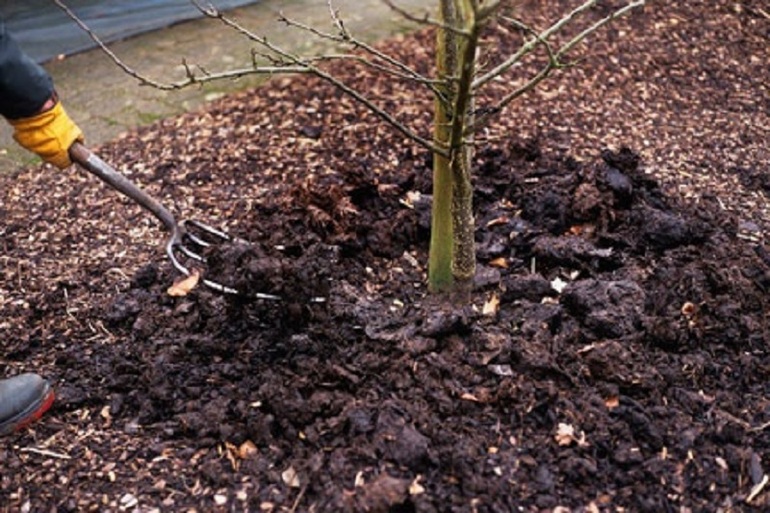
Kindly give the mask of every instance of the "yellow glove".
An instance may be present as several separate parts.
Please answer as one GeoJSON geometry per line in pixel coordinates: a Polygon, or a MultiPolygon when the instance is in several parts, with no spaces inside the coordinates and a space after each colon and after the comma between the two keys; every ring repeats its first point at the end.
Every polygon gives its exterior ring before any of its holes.
{"type": "Polygon", "coordinates": [[[68,151],[71,145],[76,141],[83,141],[83,134],[79,127],[69,118],[61,103],[57,101],[51,109],[28,118],[9,120],[15,129],[14,138],[21,146],[37,154],[44,160],[61,169],[68,167],[72,164],[68,151]]]}

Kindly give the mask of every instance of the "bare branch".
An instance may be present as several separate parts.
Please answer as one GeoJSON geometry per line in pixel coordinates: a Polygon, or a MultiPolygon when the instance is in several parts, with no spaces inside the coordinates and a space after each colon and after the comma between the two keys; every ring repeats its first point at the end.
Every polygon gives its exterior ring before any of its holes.
{"type": "Polygon", "coordinates": [[[574,18],[594,5],[598,0],[588,0],[569,13],[550,27],[528,41],[514,54],[494,68],[475,80],[473,87],[477,89],[508,70],[518,62],[525,56],[534,50],[541,42],[546,40],[565,26],[571,22],[574,18]]]}
{"type": "Polygon", "coordinates": [[[393,68],[390,68],[365,59],[356,59],[360,62],[386,73],[419,83],[429,88],[434,95],[440,94],[436,86],[437,82],[419,73],[404,63],[383,52],[354,36],[345,26],[337,11],[333,9],[331,1],[329,1],[330,16],[339,31],[338,35],[327,33],[292,19],[280,14],[279,20],[289,26],[306,31],[322,39],[351,46],[357,49],[362,49],[376,59],[385,62],[393,68]]]}
{"type": "MultiPolygon", "coordinates": [[[[357,91],[327,72],[315,65],[311,61],[292,54],[272,43],[266,38],[253,33],[235,21],[212,8],[202,10],[207,16],[218,19],[225,25],[278,55],[290,63],[300,67],[324,80],[361,103],[382,120],[389,124],[409,139],[432,152],[444,155],[448,155],[447,149],[436,145],[432,142],[420,136],[406,126],[363,94],[357,91]]],[[[197,0],[191,0],[195,5],[199,5],[197,0]]]]}
{"type": "Polygon", "coordinates": [[[479,21],[484,22],[495,13],[501,4],[501,0],[493,0],[486,3],[488,4],[478,7],[477,17],[479,21]]]}
{"type": "Polygon", "coordinates": [[[585,29],[561,47],[558,51],[554,53],[549,43],[542,41],[549,53],[549,61],[538,73],[527,82],[515,90],[507,94],[493,106],[485,109],[483,113],[477,116],[476,123],[468,130],[475,131],[488,122],[492,116],[498,113],[514,100],[532,89],[550,75],[551,71],[568,66],[560,61],[567,53],[589,35],[613,20],[625,14],[633,9],[644,5],[646,0],[637,0],[619,9],[585,29]]]}
{"type": "Polygon", "coordinates": [[[305,62],[317,62],[339,60],[353,61],[381,72],[400,79],[417,83],[432,89],[441,82],[439,80],[426,77],[417,77],[403,73],[392,68],[388,67],[356,54],[325,54],[305,59],[305,62]]]}
{"type": "Polygon", "coordinates": [[[89,36],[124,72],[138,80],[143,85],[150,85],[157,88],[167,90],[176,88],[170,85],[157,82],[141,75],[121,61],[79,17],[64,4],[59,0],[53,0],[55,4],[65,12],[82,30],[86,32],[89,36]]]}
{"type": "Polygon", "coordinates": [[[466,132],[465,128],[467,124],[469,107],[473,99],[472,86],[473,75],[475,71],[475,60],[479,36],[483,23],[477,18],[478,10],[474,2],[468,2],[462,6],[469,11],[457,16],[466,22],[465,30],[469,32],[470,36],[462,47],[462,54],[458,55],[460,67],[460,75],[458,83],[458,89],[455,95],[455,103],[450,132],[450,152],[456,151],[463,143],[466,132]]]}
{"type": "Polygon", "coordinates": [[[60,0],[53,0],[55,4],[63,10],[97,45],[111,60],[127,74],[137,80],[140,84],[150,86],[162,90],[178,90],[196,84],[201,84],[226,79],[235,79],[254,74],[301,73],[309,72],[305,67],[295,66],[259,66],[254,63],[252,67],[235,69],[217,73],[210,73],[198,65],[199,70],[204,76],[196,75],[184,59],[182,65],[185,70],[186,79],[181,81],[169,83],[160,82],[141,74],[121,60],[73,11],[60,0]]]}
{"type": "Polygon", "coordinates": [[[441,30],[445,30],[460,35],[467,37],[470,35],[467,32],[459,28],[432,18],[430,16],[427,11],[421,16],[413,14],[397,5],[391,0],[382,0],[385,5],[405,19],[414,23],[425,26],[430,26],[435,27],[441,30]]]}
{"type": "Polygon", "coordinates": [[[327,5],[329,10],[330,16],[332,20],[337,27],[339,32],[342,37],[346,37],[350,35],[342,19],[339,15],[339,10],[334,8],[332,0],[327,0],[327,5]]]}
{"type": "Polygon", "coordinates": [[[328,33],[320,30],[315,27],[311,26],[305,24],[287,17],[283,12],[279,12],[278,21],[287,25],[287,26],[296,28],[310,33],[320,39],[327,40],[337,43],[344,42],[346,41],[338,35],[328,33]]]}
{"type": "Polygon", "coordinates": [[[570,41],[563,46],[559,53],[561,55],[565,54],[571,50],[575,46],[584,40],[589,35],[617,18],[621,17],[635,8],[645,6],[646,0],[638,0],[619,9],[602,19],[592,25],[576,36],[570,41]]]}
{"type": "Polygon", "coordinates": [[[467,131],[472,133],[477,131],[483,126],[489,123],[492,118],[499,113],[509,104],[514,100],[529,91],[533,89],[541,82],[550,75],[551,71],[555,69],[550,62],[545,66],[533,77],[526,83],[506,95],[498,102],[493,106],[483,108],[477,113],[474,125],[470,127],[467,127],[467,131]]]}

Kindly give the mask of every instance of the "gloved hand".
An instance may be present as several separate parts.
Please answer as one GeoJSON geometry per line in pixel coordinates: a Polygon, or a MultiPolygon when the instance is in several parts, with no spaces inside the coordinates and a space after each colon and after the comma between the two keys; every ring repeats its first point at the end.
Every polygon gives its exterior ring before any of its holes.
{"type": "Polygon", "coordinates": [[[52,108],[28,118],[9,120],[15,129],[14,138],[21,146],[37,154],[44,160],[61,169],[68,167],[72,164],[68,151],[71,145],[76,141],[83,141],[83,134],[79,127],[70,119],[60,102],[56,101],[52,108]]]}

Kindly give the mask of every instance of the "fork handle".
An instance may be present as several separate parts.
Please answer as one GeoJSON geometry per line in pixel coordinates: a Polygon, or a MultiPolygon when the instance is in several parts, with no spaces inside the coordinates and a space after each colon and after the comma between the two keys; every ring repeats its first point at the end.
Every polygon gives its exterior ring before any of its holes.
{"type": "Polygon", "coordinates": [[[69,149],[69,154],[72,160],[110,186],[131,199],[156,217],[172,235],[180,233],[178,224],[171,212],[158,201],[116,170],[79,142],[75,142],[69,149]]]}

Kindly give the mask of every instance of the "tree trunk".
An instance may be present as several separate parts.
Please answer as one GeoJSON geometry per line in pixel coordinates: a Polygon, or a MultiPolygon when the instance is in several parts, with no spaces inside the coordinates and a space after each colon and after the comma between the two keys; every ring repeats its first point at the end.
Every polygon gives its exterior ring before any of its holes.
{"type": "Polygon", "coordinates": [[[472,0],[440,0],[440,19],[442,23],[457,30],[438,30],[437,41],[437,63],[438,77],[443,85],[436,99],[434,137],[436,144],[449,150],[449,158],[434,153],[432,229],[429,268],[429,287],[432,292],[469,291],[472,279],[475,273],[475,225],[472,206],[473,192],[471,178],[472,150],[471,141],[466,139],[465,129],[468,125],[473,103],[471,87],[475,69],[475,56],[478,39],[478,28],[474,15],[477,7],[472,0]],[[466,36],[460,35],[460,31],[465,32],[466,36]]]}
{"type": "MultiPolygon", "coordinates": [[[[434,153],[433,164],[433,194],[430,249],[429,254],[429,288],[431,292],[449,292],[453,286],[453,275],[452,266],[454,249],[453,206],[453,175],[450,159],[439,153],[434,153]]],[[[434,126],[434,140],[438,147],[449,148],[451,135],[451,109],[454,87],[451,78],[456,68],[457,58],[457,34],[446,30],[437,30],[436,46],[437,50],[437,77],[441,84],[435,99],[434,126]]],[[[440,0],[439,17],[441,22],[449,26],[456,26],[456,14],[453,0],[440,0]]]]}

